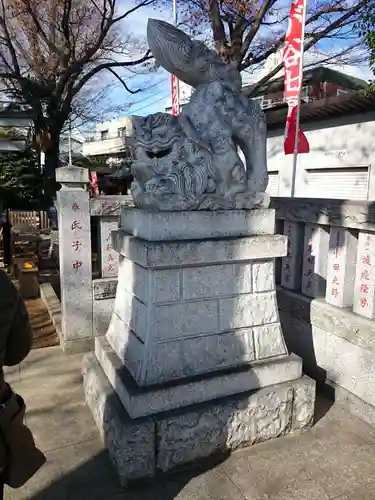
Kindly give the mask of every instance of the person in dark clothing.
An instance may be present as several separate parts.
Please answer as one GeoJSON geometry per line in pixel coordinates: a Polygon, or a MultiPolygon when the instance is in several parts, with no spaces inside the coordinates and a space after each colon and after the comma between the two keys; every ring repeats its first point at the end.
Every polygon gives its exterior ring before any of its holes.
{"type": "Polygon", "coordinates": [[[2,226],[1,224],[2,229],[3,243],[3,259],[5,267],[9,270],[9,266],[11,265],[11,230],[12,226],[9,220],[9,214],[7,210],[2,221],[2,226]]]}
{"type": "MultiPolygon", "coordinates": [[[[30,352],[32,344],[32,329],[25,303],[19,294],[16,288],[4,271],[0,271],[0,407],[4,404],[8,397],[9,389],[4,379],[3,367],[16,365],[22,362],[30,352]]],[[[4,441],[0,439],[0,470],[6,468],[7,456],[7,450],[4,446],[4,441]]],[[[0,475],[0,499],[3,499],[4,484],[0,475]]]]}
{"type": "Polygon", "coordinates": [[[58,213],[56,204],[56,200],[54,199],[52,204],[47,211],[48,217],[51,223],[51,235],[49,251],[48,255],[50,259],[51,258],[55,243],[58,241],[58,213]]]}

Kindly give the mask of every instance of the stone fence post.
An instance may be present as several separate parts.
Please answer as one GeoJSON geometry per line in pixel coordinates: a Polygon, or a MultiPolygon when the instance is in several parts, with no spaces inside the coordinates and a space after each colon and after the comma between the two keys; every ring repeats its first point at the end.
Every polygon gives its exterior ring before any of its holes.
{"type": "Polygon", "coordinates": [[[118,273],[118,265],[119,259],[118,254],[112,247],[112,231],[118,230],[119,215],[115,216],[105,216],[99,218],[99,240],[100,266],[100,272],[101,278],[110,278],[117,277],[118,273]]]}
{"type": "Polygon", "coordinates": [[[93,345],[93,309],[92,286],[92,263],[90,217],[90,204],[88,188],[89,178],[87,169],[78,167],[64,167],[56,169],[56,179],[62,186],[57,195],[59,227],[59,249],[62,321],[62,337],[60,341],[65,354],[84,352],[91,349],[93,345]]]}

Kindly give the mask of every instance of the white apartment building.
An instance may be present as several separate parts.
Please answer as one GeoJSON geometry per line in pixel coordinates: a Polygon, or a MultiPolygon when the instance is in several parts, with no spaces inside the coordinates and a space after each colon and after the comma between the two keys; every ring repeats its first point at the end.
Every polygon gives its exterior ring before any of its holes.
{"type": "Polygon", "coordinates": [[[107,155],[115,156],[117,155],[126,156],[129,152],[131,143],[132,131],[132,116],[124,116],[116,119],[104,122],[97,125],[94,133],[91,137],[87,138],[85,143],[83,145],[83,155],[89,157],[107,155]]]}

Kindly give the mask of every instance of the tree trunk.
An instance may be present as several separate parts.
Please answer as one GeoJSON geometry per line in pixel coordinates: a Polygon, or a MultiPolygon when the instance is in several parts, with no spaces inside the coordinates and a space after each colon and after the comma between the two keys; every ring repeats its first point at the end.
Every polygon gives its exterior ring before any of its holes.
{"type": "Polygon", "coordinates": [[[48,140],[45,145],[44,149],[45,157],[45,163],[43,173],[44,201],[44,202],[48,204],[51,202],[51,198],[55,195],[57,189],[57,185],[55,179],[55,174],[56,168],[60,167],[59,162],[60,136],[60,132],[50,130],[48,140]]]}

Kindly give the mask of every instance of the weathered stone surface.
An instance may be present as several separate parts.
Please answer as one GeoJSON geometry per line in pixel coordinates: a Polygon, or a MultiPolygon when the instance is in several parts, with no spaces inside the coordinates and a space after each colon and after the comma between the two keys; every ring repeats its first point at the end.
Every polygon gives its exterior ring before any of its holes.
{"type": "Polygon", "coordinates": [[[373,426],[375,425],[375,406],[365,402],[365,401],[344,388],[339,386],[333,382],[328,380],[327,382],[328,386],[332,387],[334,391],[335,402],[340,402],[345,404],[345,406],[350,413],[357,416],[370,425],[373,426]]]}
{"type": "Polygon", "coordinates": [[[224,331],[238,328],[268,324],[277,322],[278,318],[276,298],[275,292],[266,292],[268,293],[248,294],[231,298],[219,299],[220,315],[220,329],[224,331]]]}
{"type": "Polygon", "coordinates": [[[91,247],[90,215],[89,210],[89,195],[85,188],[88,181],[88,170],[76,167],[63,167],[56,170],[56,177],[63,185],[62,189],[57,192],[57,201],[59,225],[59,260],[61,284],[61,303],[63,342],[93,338],[93,320],[92,315],[93,305],[92,282],[91,247]]]}
{"type": "Polygon", "coordinates": [[[121,229],[127,233],[149,241],[180,240],[218,238],[273,234],[275,221],[274,211],[265,209],[245,210],[194,211],[154,212],[144,210],[123,208],[121,218],[121,229]]]}
{"type": "Polygon", "coordinates": [[[182,267],[188,265],[211,264],[239,262],[253,260],[263,260],[282,256],[286,254],[286,237],[279,235],[259,236],[218,240],[214,240],[170,242],[146,242],[136,237],[127,235],[124,231],[120,230],[112,233],[113,245],[117,252],[143,267],[164,267],[168,268],[178,266],[182,267]]]}
{"type": "Polygon", "coordinates": [[[313,424],[315,407],[316,385],[315,381],[307,376],[303,376],[299,383],[295,385],[294,390],[293,415],[293,423],[292,425],[293,429],[305,429],[310,428],[313,424]]]}
{"type": "Polygon", "coordinates": [[[327,262],[329,247],[329,228],[310,224],[305,224],[304,250],[303,259],[302,280],[301,291],[306,295],[312,297],[324,297],[326,292],[327,278],[327,262]]]}
{"type": "Polygon", "coordinates": [[[126,195],[104,195],[106,196],[93,197],[90,201],[90,206],[91,216],[120,216],[122,207],[126,206],[130,207],[134,207],[132,196],[126,195]]]}
{"type": "Polygon", "coordinates": [[[260,292],[271,291],[275,289],[275,266],[274,259],[266,262],[254,262],[252,265],[252,286],[253,292],[260,292]]]}
{"type": "Polygon", "coordinates": [[[154,57],[161,67],[196,89],[177,117],[163,112],[145,117],[133,116],[133,145],[135,153],[132,168],[133,177],[132,190],[135,205],[153,211],[247,209],[269,206],[269,196],[265,194],[268,181],[266,154],[266,120],[258,101],[246,98],[241,91],[241,75],[235,66],[225,64],[215,52],[209,49],[200,41],[195,41],[176,27],[161,20],[149,19],[147,30],[148,43],[154,57]],[[240,144],[243,156],[239,155],[238,144],[240,144]]]}
{"type": "Polygon", "coordinates": [[[178,466],[212,455],[281,436],[310,426],[315,402],[314,383],[308,381],[304,378],[293,382],[269,387],[253,393],[223,400],[216,404],[203,405],[195,410],[179,415],[172,415],[156,422],[156,430],[158,445],[156,460],[156,467],[164,471],[170,470],[178,466]]]}
{"type": "Polygon", "coordinates": [[[354,290],[353,311],[358,314],[371,319],[375,319],[375,233],[360,232],[358,239],[358,250],[356,267],[355,286],[354,290]]]}
{"type": "Polygon", "coordinates": [[[277,287],[277,301],[280,311],[287,312],[291,314],[295,317],[302,319],[307,322],[310,322],[310,311],[312,302],[312,299],[294,291],[288,290],[282,287],[277,287]]]}
{"type": "Polygon", "coordinates": [[[312,325],[287,313],[281,313],[281,321],[288,347],[303,358],[305,369],[317,377],[329,380],[370,404],[375,405],[375,390],[372,382],[375,376],[375,352],[373,336],[374,330],[366,329],[365,322],[370,325],[371,321],[347,311],[339,309],[324,303],[324,301],[315,300],[311,302],[312,310],[312,325]]]}
{"type": "Polygon", "coordinates": [[[88,169],[80,167],[70,166],[65,167],[61,167],[56,169],[56,181],[63,184],[67,184],[70,187],[73,183],[76,187],[77,184],[89,184],[89,176],[88,169]]]}
{"type": "MultiPolygon", "coordinates": [[[[218,302],[215,300],[208,300],[199,302],[191,302],[158,306],[155,307],[154,314],[153,334],[155,338],[164,340],[172,338],[177,338],[214,332],[219,331],[218,320],[218,302]]],[[[232,327],[223,327],[222,330],[227,330],[232,329],[232,327]]],[[[243,326],[249,325],[238,325],[238,327],[243,326]]]]}
{"type": "Polygon", "coordinates": [[[144,348],[144,343],[141,342],[129,328],[129,326],[125,323],[115,314],[113,314],[107,331],[106,338],[113,349],[138,383],[142,376],[142,364],[145,355],[144,348]]]}
{"type": "Polygon", "coordinates": [[[99,221],[99,241],[101,269],[101,278],[114,277],[118,277],[118,266],[119,256],[117,252],[115,252],[112,246],[112,231],[117,230],[118,228],[118,217],[101,217],[99,221]]]}
{"type": "Polygon", "coordinates": [[[211,266],[190,267],[182,269],[182,280],[183,284],[182,289],[183,299],[211,298],[216,297],[230,295],[235,295],[251,292],[251,272],[252,268],[250,262],[245,264],[226,264],[211,266]]]}
{"type": "Polygon", "coordinates": [[[290,352],[298,354],[303,360],[304,372],[318,380],[325,379],[326,374],[323,368],[326,351],[326,332],[316,327],[314,327],[302,320],[286,312],[280,312],[280,318],[286,344],[290,352]]]}
{"type": "Polygon", "coordinates": [[[93,304],[93,326],[94,336],[105,335],[108,329],[111,320],[114,307],[114,298],[96,300],[94,297],[93,304]]]}
{"type": "Polygon", "coordinates": [[[324,225],[329,225],[347,228],[375,231],[375,209],[372,201],[359,201],[311,198],[285,198],[277,197],[272,199],[270,207],[276,210],[276,219],[285,219],[296,222],[309,223],[324,225]]]}
{"type": "Polygon", "coordinates": [[[326,336],[325,355],[322,361],[318,363],[327,373],[327,378],[346,389],[370,404],[375,405],[375,390],[373,382],[375,375],[375,353],[368,351],[341,338],[326,332],[326,336]]]}
{"type": "Polygon", "coordinates": [[[148,320],[147,311],[147,306],[144,304],[136,297],[122,288],[120,288],[116,296],[114,309],[114,313],[138,336],[141,341],[145,341],[148,331],[147,318],[148,320]]]}
{"type": "Polygon", "coordinates": [[[150,270],[148,271],[150,283],[153,284],[152,297],[148,300],[152,300],[155,304],[160,303],[177,301],[181,299],[181,269],[164,269],[162,270],[150,270]]]}
{"type": "Polygon", "coordinates": [[[84,388],[87,403],[91,410],[97,427],[120,477],[121,483],[125,486],[129,480],[153,476],[155,472],[155,423],[150,419],[132,421],[129,417],[93,354],[89,354],[84,358],[83,367],[84,388]]]}
{"type": "MultiPolygon", "coordinates": [[[[294,355],[281,357],[260,362],[254,362],[240,370],[234,370],[230,373],[226,372],[217,372],[194,378],[187,378],[184,382],[154,385],[150,388],[141,388],[135,383],[133,378],[105,337],[96,338],[95,351],[96,355],[103,369],[127,411],[132,418],[163,412],[222,397],[301,378],[302,370],[301,358],[294,355]]],[[[148,361],[145,367],[149,367],[148,361]]]]}
{"type": "Polygon", "coordinates": [[[164,269],[158,270],[150,269],[148,270],[136,264],[125,257],[120,256],[119,269],[119,280],[121,279],[123,289],[132,294],[146,304],[171,302],[180,300],[181,278],[180,280],[181,269],[164,269]]]}
{"type": "Polygon", "coordinates": [[[286,256],[282,258],[281,281],[282,286],[288,289],[294,290],[299,289],[301,285],[302,275],[303,240],[303,226],[298,223],[286,220],[284,224],[284,234],[287,238],[287,249],[286,256]]]}
{"type": "Polygon", "coordinates": [[[354,286],[356,269],[357,251],[357,247],[358,241],[356,236],[353,231],[341,228],[331,227],[327,268],[327,280],[326,301],[331,304],[337,307],[347,307],[353,305],[354,286]]]}
{"type": "Polygon", "coordinates": [[[120,255],[119,258],[119,273],[118,278],[121,283],[121,288],[118,293],[127,293],[132,294],[146,304],[148,301],[148,279],[147,270],[126,258],[120,255]]]}
{"type": "MultiPolygon", "coordinates": [[[[365,318],[361,317],[347,309],[340,309],[331,305],[326,303],[324,299],[318,299],[312,300],[299,294],[280,288],[277,293],[277,298],[280,311],[284,311],[289,313],[294,317],[302,319],[304,322],[309,323],[323,330],[342,338],[367,350],[375,351],[375,323],[365,318]]],[[[288,334],[288,328],[283,328],[284,334],[288,334]]]]}
{"type": "Polygon", "coordinates": [[[118,280],[113,278],[106,278],[102,279],[97,279],[93,280],[93,293],[94,299],[98,301],[103,300],[114,299],[116,296],[117,286],[118,280]]]}
{"type": "Polygon", "coordinates": [[[263,359],[287,354],[287,351],[281,328],[280,323],[258,326],[253,328],[255,350],[256,354],[256,359],[263,359]]]}
{"type": "Polygon", "coordinates": [[[187,376],[235,366],[239,366],[255,359],[253,336],[251,329],[241,329],[234,332],[225,333],[218,335],[212,335],[191,339],[183,339],[184,365],[184,371],[187,376]]]}
{"type": "Polygon", "coordinates": [[[353,344],[355,344],[367,350],[375,351],[375,326],[374,322],[365,318],[361,317],[346,309],[339,309],[328,304],[323,300],[316,300],[311,303],[311,323],[315,326],[344,339],[353,344]]]}

